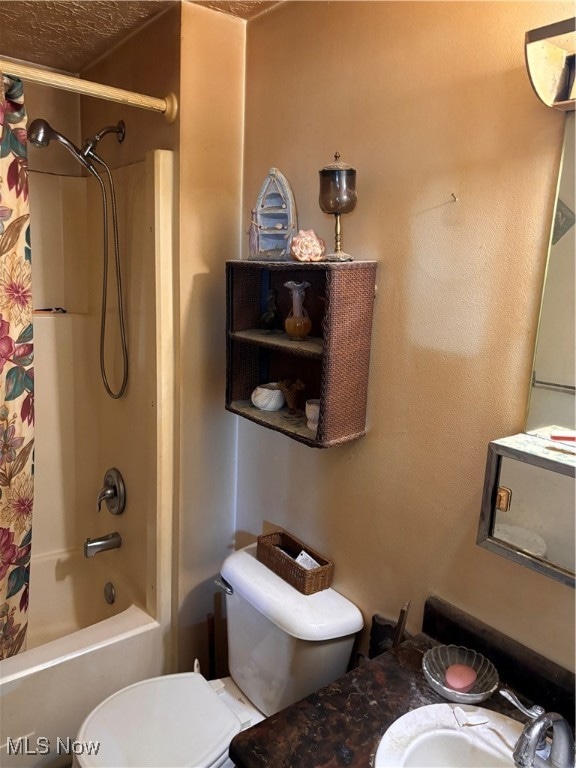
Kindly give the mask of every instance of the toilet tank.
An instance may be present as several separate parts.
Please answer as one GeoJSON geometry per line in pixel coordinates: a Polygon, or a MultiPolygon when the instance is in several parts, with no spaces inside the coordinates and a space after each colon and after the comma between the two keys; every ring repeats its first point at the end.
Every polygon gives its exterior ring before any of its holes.
{"type": "Polygon", "coordinates": [[[356,606],[333,589],[326,589],[311,595],[303,595],[257,560],[255,544],[231,554],[222,565],[221,575],[232,588],[232,593],[226,596],[228,635],[228,662],[231,676],[243,692],[262,713],[269,716],[343,675],[347,669],[355,635],[363,626],[362,615],[356,606]]]}

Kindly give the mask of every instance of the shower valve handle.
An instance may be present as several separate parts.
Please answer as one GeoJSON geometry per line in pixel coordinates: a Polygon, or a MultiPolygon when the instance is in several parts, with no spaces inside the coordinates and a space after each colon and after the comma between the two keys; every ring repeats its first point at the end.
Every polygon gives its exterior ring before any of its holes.
{"type": "Polygon", "coordinates": [[[103,501],[110,499],[116,495],[115,488],[111,487],[104,487],[100,492],[97,499],[97,511],[101,511],[101,506],[103,501]]]}
{"type": "Polygon", "coordinates": [[[126,496],[125,485],[121,474],[117,468],[111,468],[106,472],[103,483],[103,487],[97,498],[97,511],[101,510],[102,501],[105,501],[109,511],[115,515],[121,514],[124,510],[126,502],[126,496]]]}

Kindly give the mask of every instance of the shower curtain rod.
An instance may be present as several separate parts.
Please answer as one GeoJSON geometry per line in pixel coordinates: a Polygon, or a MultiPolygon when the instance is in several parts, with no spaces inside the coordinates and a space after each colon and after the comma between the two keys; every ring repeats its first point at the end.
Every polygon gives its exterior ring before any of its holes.
{"type": "Polygon", "coordinates": [[[154,111],[163,113],[167,122],[171,123],[175,120],[178,109],[177,97],[172,92],[164,98],[157,98],[69,76],[0,58],[0,70],[25,80],[77,93],[154,111]]]}

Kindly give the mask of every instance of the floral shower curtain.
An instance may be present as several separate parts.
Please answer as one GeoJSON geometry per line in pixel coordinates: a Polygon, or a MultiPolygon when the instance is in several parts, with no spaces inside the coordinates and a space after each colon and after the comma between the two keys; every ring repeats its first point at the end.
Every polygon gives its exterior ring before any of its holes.
{"type": "Polygon", "coordinates": [[[26,132],[26,118],[22,81],[0,74],[0,206],[0,659],[14,655],[24,648],[26,639],[33,497],[34,385],[31,280],[26,132]]]}

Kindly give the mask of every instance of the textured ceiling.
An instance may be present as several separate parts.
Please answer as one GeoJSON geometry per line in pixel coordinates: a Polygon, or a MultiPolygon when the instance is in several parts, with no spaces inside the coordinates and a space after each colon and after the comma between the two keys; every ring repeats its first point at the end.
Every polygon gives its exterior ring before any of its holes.
{"type": "MultiPolygon", "coordinates": [[[[176,4],[179,0],[0,0],[0,55],[77,74],[149,19],[176,4]]],[[[207,1],[198,3],[219,11],[248,19],[274,6],[277,2],[258,0],[207,1]]]]}
{"type": "Polygon", "coordinates": [[[228,1],[224,0],[191,0],[199,4],[227,14],[236,16],[245,19],[250,19],[279,4],[283,0],[232,0],[228,1]]]}

